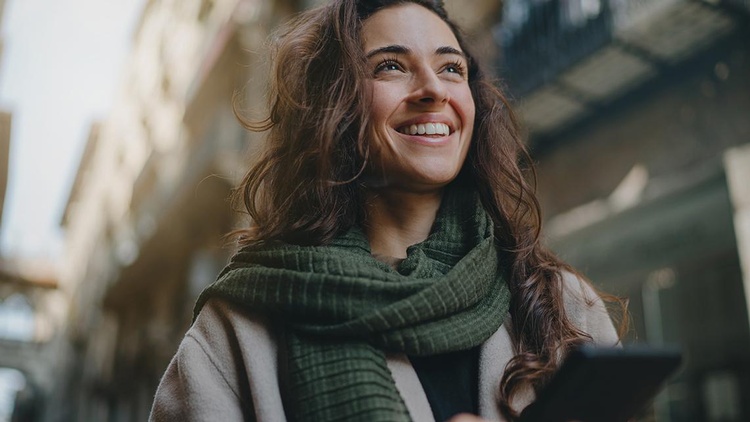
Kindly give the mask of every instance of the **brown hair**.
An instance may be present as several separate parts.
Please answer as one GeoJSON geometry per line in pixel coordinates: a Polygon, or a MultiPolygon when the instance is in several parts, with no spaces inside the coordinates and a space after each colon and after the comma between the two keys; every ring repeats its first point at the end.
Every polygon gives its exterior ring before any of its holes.
{"type": "Polygon", "coordinates": [[[248,172],[234,198],[241,202],[253,221],[252,228],[239,231],[241,245],[276,240],[301,245],[323,245],[362,219],[362,182],[360,176],[368,161],[370,149],[366,135],[369,112],[369,93],[365,86],[367,74],[360,36],[361,22],[380,9],[404,3],[416,3],[434,12],[450,26],[467,57],[468,78],[476,109],[473,139],[460,177],[477,187],[484,206],[495,222],[497,240],[508,276],[511,293],[512,334],[516,353],[506,368],[501,384],[500,410],[509,420],[517,417],[510,405],[511,399],[525,385],[537,390],[547,382],[566,352],[591,338],[576,327],[565,314],[562,287],[562,272],[573,270],[540,244],[541,216],[535,193],[535,175],[530,157],[523,144],[518,122],[504,94],[485,74],[465,43],[460,31],[448,18],[441,1],[409,0],[332,0],[326,5],[303,13],[279,31],[272,59],[273,66],[270,87],[270,115],[265,122],[254,124],[238,116],[248,130],[269,130],[265,152],[248,172]]]}

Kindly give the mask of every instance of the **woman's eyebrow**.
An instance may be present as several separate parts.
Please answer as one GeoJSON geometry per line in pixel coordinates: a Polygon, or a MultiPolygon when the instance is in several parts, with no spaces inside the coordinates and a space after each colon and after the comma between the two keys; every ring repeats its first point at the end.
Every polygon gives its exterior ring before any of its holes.
{"type": "Polygon", "coordinates": [[[411,50],[407,47],[400,45],[390,45],[382,47],[370,51],[366,56],[367,60],[374,56],[382,53],[401,54],[408,54],[411,50]]]}
{"type": "Polygon", "coordinates": [[[467,59],[466,58],[465,54],[461,51],[453,47],[449,46],[444,46],[436,49],[436,54],[441,55],[456,55],[460,56],[465,59],[467,59]]]}
{"type": "MultiPolygon", "coordinates": [[[[402,45],[387,45],[389,46],[380,47],[372,50],[366,54],[366,58],[369,59],[376,55],[384,53],[397,54],[407,54],[412,51],[407,47],[402,45]]],[[[443,46],[435,49],[435,54],[440,55],[456,55],[460,56],[465,59],[466,58],[465,54],[461,51],[453,47],[449,46],[443,46]]]]}

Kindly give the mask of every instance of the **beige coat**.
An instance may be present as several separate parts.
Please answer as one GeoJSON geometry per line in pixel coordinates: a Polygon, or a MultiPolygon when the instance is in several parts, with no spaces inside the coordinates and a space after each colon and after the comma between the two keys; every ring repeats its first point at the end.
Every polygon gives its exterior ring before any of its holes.
{"type": "MultiPolygon", "coordinates": [[[[259,315],[223,301],[211,300],[205,306],[183,340],[159,385],[150,417],[151,421],[237,421],[241,420],[282,421],[286,419],[279,387],[277,341],[266,319],[259,315]]],[[[498,409],[499,384],[505,367],[514,354],[508,329],[509,318],[481,347],[479,358],[479,411],[481,416],[492,421],[504,421],[498,409]]],[[[564,296],[566,311],[574,324],[592,336],[596,345],[615,346],[619,340],[602,302],[588,285],[579,281],[575,276],[568,274],[564,276],[564,296]]],[[[395,354],[388,356],[387,363],[396,385],[414,421],[434,421],[428,401],[415,371],[405,355],[395,354]]],[[[513,408],[522,409],[534,399],[531,389],[514,401],[513,408]]]]}

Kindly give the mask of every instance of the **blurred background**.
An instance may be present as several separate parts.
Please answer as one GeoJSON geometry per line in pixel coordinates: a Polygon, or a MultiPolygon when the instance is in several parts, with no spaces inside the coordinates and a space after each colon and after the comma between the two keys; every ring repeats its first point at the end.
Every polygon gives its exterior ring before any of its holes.
{"type": "MultiPolygon", "coordinates": [[[[0,0],[0,413],[0,421],[146,421],[157,382],[190,323],[192,306],[199,292],[213,280],[231,253],[221,236],[246,221],[231,211],[227,198],[264,141],[262,135],[242,131],[233,114],[230,99],[238,91],[254,117],[263,117],[269,64],[265,47],[270,31],[293,14],[321,2],[306,0],[0,0]]],[[[604,290],[629,298],[633,325],[627,341],[683,347],[687,363],[641,419],[661,421],[750,421],[750,0],[446,0],[450,13],[467,31],[472,44],[512,96],[527,128],[528,143],[538,167],[539,193],[546,220],[545,241],[604,290]]]]}

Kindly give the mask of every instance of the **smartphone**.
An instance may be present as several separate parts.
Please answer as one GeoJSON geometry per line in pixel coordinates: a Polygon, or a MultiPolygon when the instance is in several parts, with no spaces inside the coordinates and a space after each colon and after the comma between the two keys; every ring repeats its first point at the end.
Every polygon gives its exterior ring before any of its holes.
{"type": "Polygon", "coordinates": [[[605,348],[590,346],[584,346],[569,353],[558,371],[547,386],[539,394],[537,400],[526,408],[521,415],[519,422],[626,422],[648,404],[658,392],[663,384],[677,369],[681,364],[682,356],[678,349],[657,349],[644,346],[633,346],[622,348],[605,348]]]}

